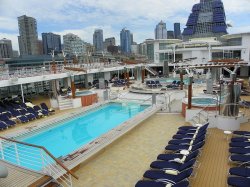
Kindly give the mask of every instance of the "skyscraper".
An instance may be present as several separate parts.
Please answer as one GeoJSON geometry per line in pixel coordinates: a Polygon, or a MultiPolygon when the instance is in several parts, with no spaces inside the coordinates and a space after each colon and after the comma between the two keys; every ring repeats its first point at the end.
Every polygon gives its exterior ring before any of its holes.
{"type": "Polygon", "coordinates": [[[156,24],[155,33],[155,39],[167,39],[167,35],[166,22],[165,24],[162,20],[157,26],[156,24]]]}
{"type": "Polygon", "coordinates": [[[108,47],[111,46],[115,46],[116,42],[115,43],[115,38],[113,37],[109,38],[106,38],[104,42],[104,50],[107,51],[108,47]]]}
{"type": "Polygon", "coordinates": [[[78,55],[83,53],[86,52],[85,49],[85,44],[81,39],[81,38],[76,35],[75,35],[71,33],[67,34],[63,36],[63,41],[64,51],[66,55],[72,56],[76,54],[78,55]]]}
{"type": "Polygon", "coordinates": [[[38,47],[37,42],[38,40],[37,25],[36,19],[25,15],[18,17],[18,21],[19,33],[18,39],[19,45],[20,55],[37,55],[38,53],[38,47]]]}
{"type": "Polygon", "coordinates": [[[5,38],[4,38],[0,40],[0,58],[11,58],[13,57],[13,53],[12,44],[11,40],[9,40],[5,38]]]}
{"type": "Polygon", "coordinates": [[[174,23],[174,35],[175,39],[181,39],[181,34],[180,23],[174,23]]]}
{"type": "Polygon", "coordinates": [[[167,39],[175,39],[174,33],[175,32],[170,30],[168,31],[167,32],[167,39]]]}
{"type": "Polygon", "coordinates": [[[103,41],[103,30],[101,29],[96,29],[93,35],[93,44],[94,46],[96,51],[99,52],[104,50],[103,41]]]}
{"type": "Polygon", "coordinates": [[[121,52],[125,54],[127,54],[131,53],[131,33],[130,31],[125,29],[124,27],[120,33],[120,42],[121,52]]]}
{"type": "Polygon", "coordinates": [[[53,49],[55,53],[59,53],[62,49],[61,44],[61,36],[53,33],[42,33],[43,50],[44,55],[45,54],[50,54],[53,49]]]}
{"type": "Polygon", "coordinates": [[[184,40],[187,40],[191,38],[211,37],[215,37],[220,38],[220,36],[227,34],[227,30],[226,19],[223,2],[220,0],[200,0],[200,3],[194,5],[192,9],[192,12],[189,17],[186,26],[183,33],[184,40]]]}

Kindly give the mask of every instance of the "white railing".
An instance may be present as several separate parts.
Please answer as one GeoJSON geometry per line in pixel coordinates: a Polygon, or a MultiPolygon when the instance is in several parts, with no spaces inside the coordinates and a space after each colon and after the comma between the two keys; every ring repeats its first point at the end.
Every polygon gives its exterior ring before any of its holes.
{"type": "Polygon", "coordinates": [[[72,181],[71,176],[78,178],[57,159],[44,147],[38,146],[9,139],[0,136],[0,159],[23,168],[37,172],[39,172],[52,177],[57,183],[64,187],[72,187],[72,181]]]}

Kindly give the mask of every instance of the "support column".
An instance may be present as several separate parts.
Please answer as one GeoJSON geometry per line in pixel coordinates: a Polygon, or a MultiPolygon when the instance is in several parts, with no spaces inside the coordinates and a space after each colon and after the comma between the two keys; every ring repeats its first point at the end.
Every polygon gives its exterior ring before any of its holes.
{"type": "Polygon", "coordinates": [[[72,97],[74,100],[75,96],[75,90],[76,92],[74,80],[74,75],[71,75],[71,87],[72,97]]]}
{"type": "Polygon", "coordinates": [[[183,70],[180,70],[180,82],[181,82],[180,86],[180,90],[183,90],[183,70]]]}
{"type": "Polygon", "coordinates": [[[192,87],[193,77],[189,77],[188,80],[188,109],[191,109],[192,107],[192,87]]]}
{"type": "Polygon", "coordinates": [[[20,87],[21,85],[21,90],[22,102],[24,103],[25,102],[24,98],[23,85],[21,83],[20,87]]]}
{"type": "Polygon", "coordinates": [[[145,77],[145,67],[142,67],[141,72],[141,77],[142,83],[144,83],[145,77]]]}

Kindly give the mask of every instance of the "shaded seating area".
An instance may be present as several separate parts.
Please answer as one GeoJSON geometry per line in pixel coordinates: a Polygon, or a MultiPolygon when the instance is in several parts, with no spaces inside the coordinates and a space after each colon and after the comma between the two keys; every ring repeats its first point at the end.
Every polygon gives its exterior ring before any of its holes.
{"type": "Polygon", "coordinates": [[[115,87],[122,87],[126,85],[127,84],[127,80],[121,79],[117,79],[119,80],[114,80],[113,85],[115,87]]]}
{"type": "Polygon", "coordinates": [[[55,112],[53,109],[49,109],[45,103],[41,103],[41,107],[37,105],[33,105],[31,102],[27,102],[23,103],[19,98],[15,98],[13,99],[2,99],[0,102],[0,129],[3,130],[8,128],[14,126],[19,123],[27,123],[27,122],[35,120],[42,117],[47,116],[55,112]]]}
{"type": "Polygon", "coordinates": [[[180,87],[181,83],[181,81],[178,81],[174,80],[171,84],[167,85],[167,88],[178,89],[180,87]]]}
{"type": "Polygon", "coordinates": [[[198,157],[200,156],[202,149],[204,145],[207,132],[208,124],[204,124],[203,126],[197,127],[190,127],[184,126],[179,128],[177,132],[169,142],[165,148],[164,153],[158,155],[157,160],[152,162],[150,165],[150,169],[146,171],[143,175],[143,179],[137,182],[135,186],[138,187],[162,187],[160,186],[169,187],[189,187],[189,179],[194,176],[196,171],[199,167],[198,157]]]}
{"type": "Polygon", "coordinates": [[[248,131],[234,131],[233,134],[234,136],[229,144],[229,150],[230,154],[229,159],[230,163],[234,164],[236,166],[229,169],[229,174],[227,182],[228,185],[238,187],[249,187],[250,185],[250,136],[250,132],[248,131]]]}
{"type": "Polygon", "coordinates": [[[161,88],[162,86],[159,80],[148,80],[147,82],[146,80],[146,85],[147,87],[152,89],[157,88],[161,88]]]}

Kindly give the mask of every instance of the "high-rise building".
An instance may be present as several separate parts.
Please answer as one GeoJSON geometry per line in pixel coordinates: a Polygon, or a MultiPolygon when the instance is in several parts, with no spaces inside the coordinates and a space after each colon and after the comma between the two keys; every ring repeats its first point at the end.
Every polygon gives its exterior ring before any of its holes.
{"type": "Polygon", "coordinates": [[[104,42],[104,50],[107,51],[108,47],[111,46],[115,46],[116,42],[115,43],[115,38],[113,37],[109,38],[106,38],[104,42]]]}
{"type": "Polygon", "coordinates": [[[187,22],[186,27],[184,30],[183,35],[184,40],[187,40],[191,38],[212,37],[217,37],[218,39],[223,35],[227,34],[227,30],[226,19],[223,2],[220,0],[200,0],[200,3],[194,5],[192,9],[192,12],[189,17],[187,22]]]}
{"type": "Polygon", "coordinates": [[[13,57],[13,53],[12,44],[11,40],[9,40],[5,38],[4,38],[0,40],[0,58],[11,58],[13,57]]]}
{"type": "Polygon", "coordinates": [[[174,23],[174,35],[175,39],[181,39],[181,34],[180,23],[174,23]]]}
{"type": "Polygon", "coordinates": [[[93,44],[95,48],[96,51],[99,52],[104,50],[103,43],[103,30],[101,29],[97,29],[94,31],[93,38],[93,44]]]}
{"type": "Polygon", "coordinates": [[[55,53],[57,53],[61,52],[62,48],[61,40],[61,36],[53,33],[42,33],[43,50],[43,53],[47,55],[47,54],[51,53],[51,52],[53,49],[55,53]]]}
{"type": "Polygon", "coordinates": [[[36,19],[25,15],[18,17],[18,21],[19,33],[18,39],[19,45],[20,55],[37,55],[38,53],[38,47],[37,42],[38,40],[37,25],[36,19]]]}
{"type": "Polygon", "coordinates": [[[167,39],[167,35],[166,22],[165,24],[162,20],[159,24],[158,23],[155,29],[155,39],[167,39]]]}
{"type": "Polygon", "coordinates": [[[44,54],[43,49],[43,44],[42,40],[38,40],[37,42],[38,54],[39,55],[43,55],[44,54]]]}
{"type": "Polygon", "coordinates": [[[63,36],[63,41],[64,51],[66,55],[72,56],[76,54],[79,55],[86,52],[85,49],[85,44],[81,39],[81,38],[76,35],[75,35],[71,33],[67,34],[63,36]]]}
{"type": "Polygon", "coordinates": [[[121,32],[120,33],[120,42],[121,52],[125,54],[127,54],[131,53],[131,32],[128,30],[124,28],[123,28],[121,32]]]}
{"type": "Polygon", "coordinates": [[[134,43],[133,34],[132,32],[130,37],[131,39],[131,45],[134,43]]]}
{"type": "Polygon", "coordinates": [[[174,31],[169,30],[171,31],[167,31],[167,39],[175,39],[174,32],[174,31]]]}

